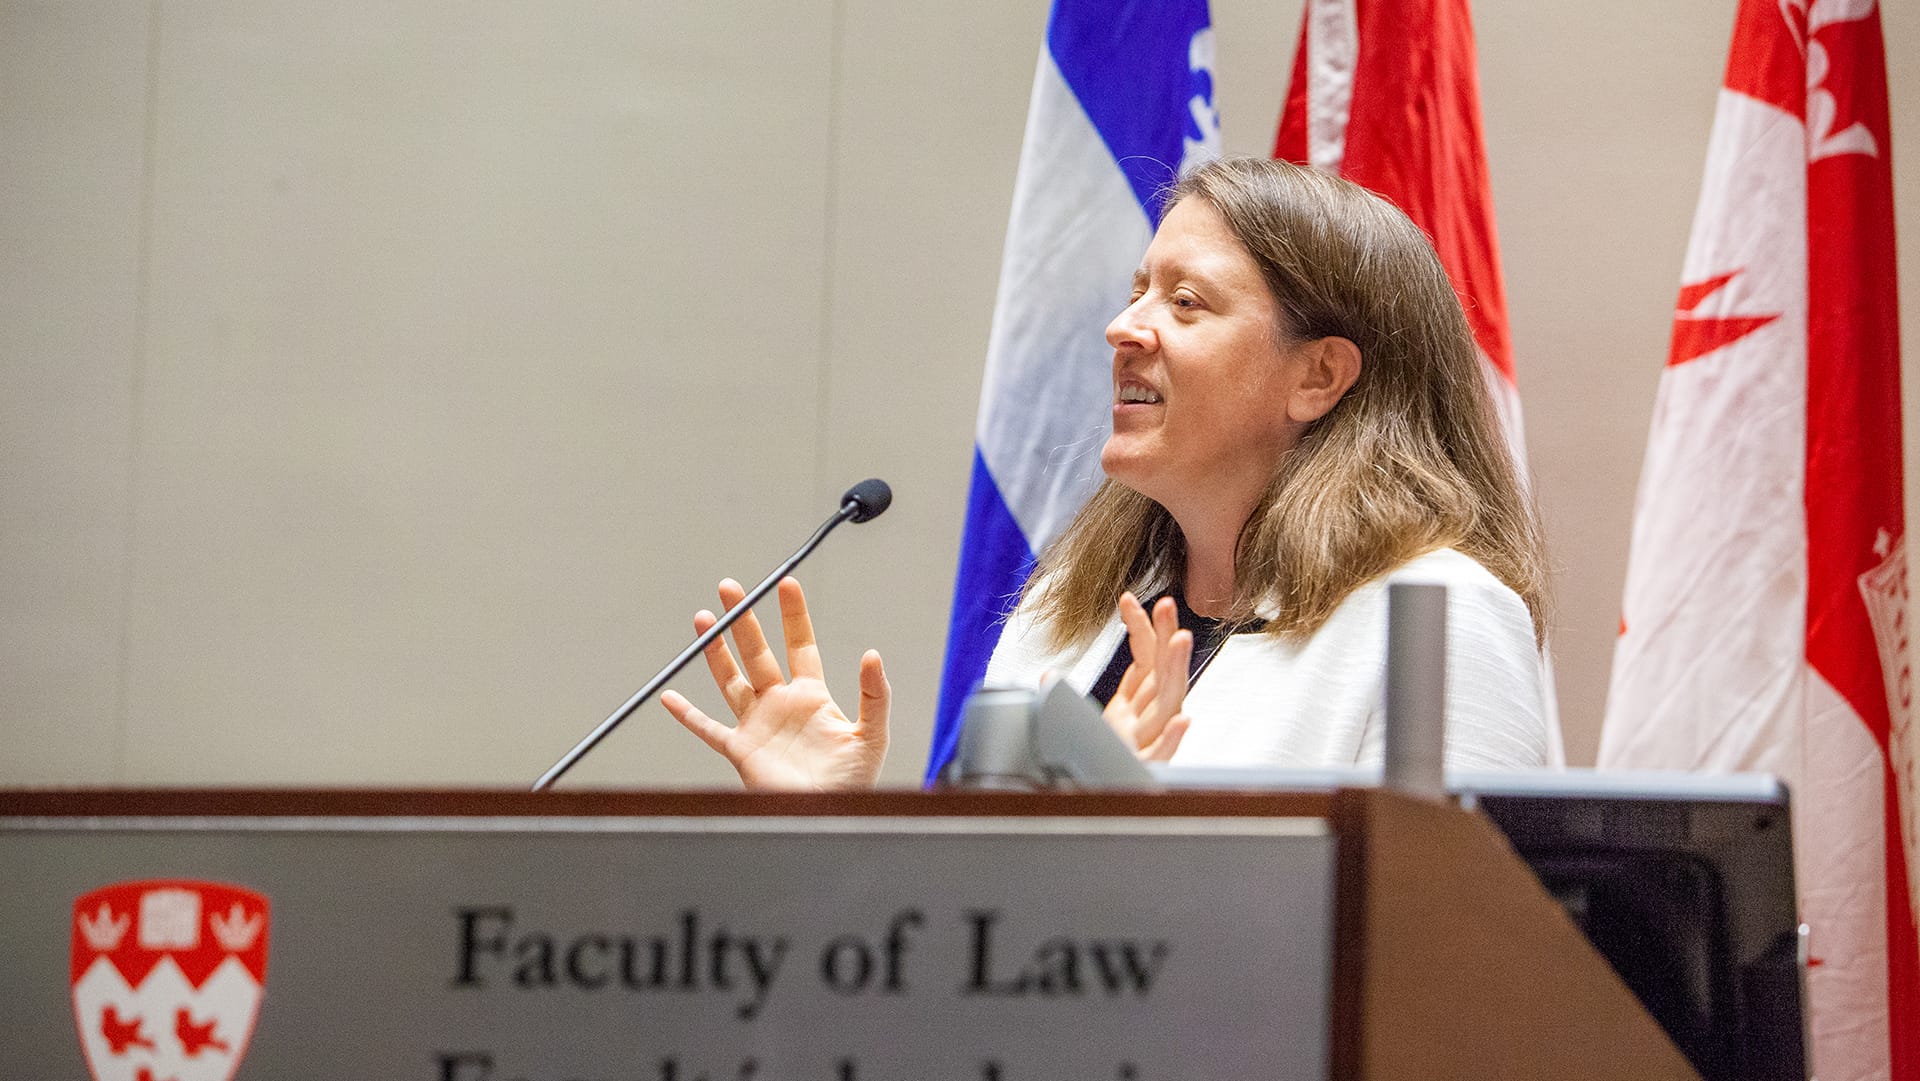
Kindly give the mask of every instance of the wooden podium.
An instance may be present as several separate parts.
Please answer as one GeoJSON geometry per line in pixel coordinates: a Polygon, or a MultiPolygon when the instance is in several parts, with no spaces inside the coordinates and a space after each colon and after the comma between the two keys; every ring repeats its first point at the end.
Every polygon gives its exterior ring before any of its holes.
{"type": "Polygon", "coordinates": [[[1365,788],[1330,793],[1008,794],[957,792],[815,796],[707,793],[335,791],[14,791],[0,795],[0,1042],[14,1076],[183,1081],[205,1077],[809,1081],[1319,1078],[1405,1081],[1418,1078],[1689,1079],[1698,1076],[1490,823],[1472,812],[1365,788]]]}

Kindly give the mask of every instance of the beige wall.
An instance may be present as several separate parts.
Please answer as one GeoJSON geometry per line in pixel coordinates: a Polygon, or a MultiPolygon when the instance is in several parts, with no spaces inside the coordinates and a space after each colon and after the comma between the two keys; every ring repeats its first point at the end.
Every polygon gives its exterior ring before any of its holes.
{"type": "MultiPolygon", "coordinates": [[[[534,776],[680,646],[718,576],[756,577],[802,537],[853,479],[884,474],[899,494],[888,517],[834,538],[807,573],[831,667],[845,679],[864,645],[884,648],[898,695],[894,781],[917,777],[934,700],[984,342],[1045,0],[499,4],[0,1],[0,577],[0,783],[520,783],[534,776]]],[[[1604,695],[1632,497],[1734,5],[1482,0],[1477,7],[1488,140],[1534,469],[1560,573],[1556,647],[1570,758],[1591,762],[1604,695]]],[[[1214,0],[1228,149],[1265,152],[1285,81],[1300,4],[1214,0]]],[[[710,784],[731,774],[650,707],[576,774],[599,784],[710,784]]],[[[1920,153],[1912,70],[1920,14],[1886,11],[1898,149],[1920,153]]],[[[1920,326],[1920,194],[1911,169],[1898,174],[1905,322],[1920,326]]],[[[682,685],[717,708],[696,670],[682,685]]]]}

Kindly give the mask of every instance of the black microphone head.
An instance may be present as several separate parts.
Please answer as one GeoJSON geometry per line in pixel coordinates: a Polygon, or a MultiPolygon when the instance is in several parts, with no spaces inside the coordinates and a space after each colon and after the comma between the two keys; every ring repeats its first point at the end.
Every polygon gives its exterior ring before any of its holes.
{"type": "Polygon", "coordinates": [[[842,497],[842,509],[852,503],[856,508],[850,520],[856,523],[866,522],[882,514],[890,505],[892,497],[890,486],[883,480],[876,478],[869,478],[858,483],[847,490],[842,497]]]}

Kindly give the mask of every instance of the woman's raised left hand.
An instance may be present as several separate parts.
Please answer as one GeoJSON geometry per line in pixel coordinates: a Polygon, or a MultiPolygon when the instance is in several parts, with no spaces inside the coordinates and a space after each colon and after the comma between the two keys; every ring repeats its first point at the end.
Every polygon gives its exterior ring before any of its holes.
{"type": "Polygon", "coordinates": [[[1179,627],[1177,603],[1170,597],[1161,598],[1151,615],[1130,591],[1120,598],[1119,611],[1128,634],[1132,660],[1104,712],[1106,721],[1142,760],[1167,760],[1173,755],[1191,722],[1183,710],[1194,640],[1192,633],[1179,627]]]}

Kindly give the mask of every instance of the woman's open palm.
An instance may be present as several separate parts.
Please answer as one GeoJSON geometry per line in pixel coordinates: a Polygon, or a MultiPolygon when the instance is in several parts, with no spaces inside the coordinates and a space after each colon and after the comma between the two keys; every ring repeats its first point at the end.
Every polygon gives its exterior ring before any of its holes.
{"type": "Polygon", "coordinates": [[[1171,758],[1192,722],[1183,709],[1188,683],[1188,668],[1194,645],[1193,633],[1179,627],[1176,601],[1163,596],[1150,615],[1131,592],[1122,594],[1119,608],[1133,658],[1103,713],[1107,722],[1140,759],[1164,761],[1171,758]]]}
{"type": "MultiPolygon", "coordinates": [[[[876,782],[887,748],[890,692],[879,654],[871,649],[861,658],[860,701],[856,719],[849,719],[830,695],[801,584],[789,576],[779,583],[778,591],[790,678],[784,674],[753,612],[745,613],[731,629],[739,661],[721,637],[708,645],[703,653],[716,685],[737,721],[732,727],[713,720],[676,691],[663,693],[661,703],[680,723],[729,760],[749,788],[816,791],[868,788],[876,782]]],[[[724,610],[743,602],[745,590],[730,578],[720,583],[719,594],[724,610]]],[[[717,622],[715,614],[703,610],[694,616],[695,633],[703,633],[717,622]]]]}

